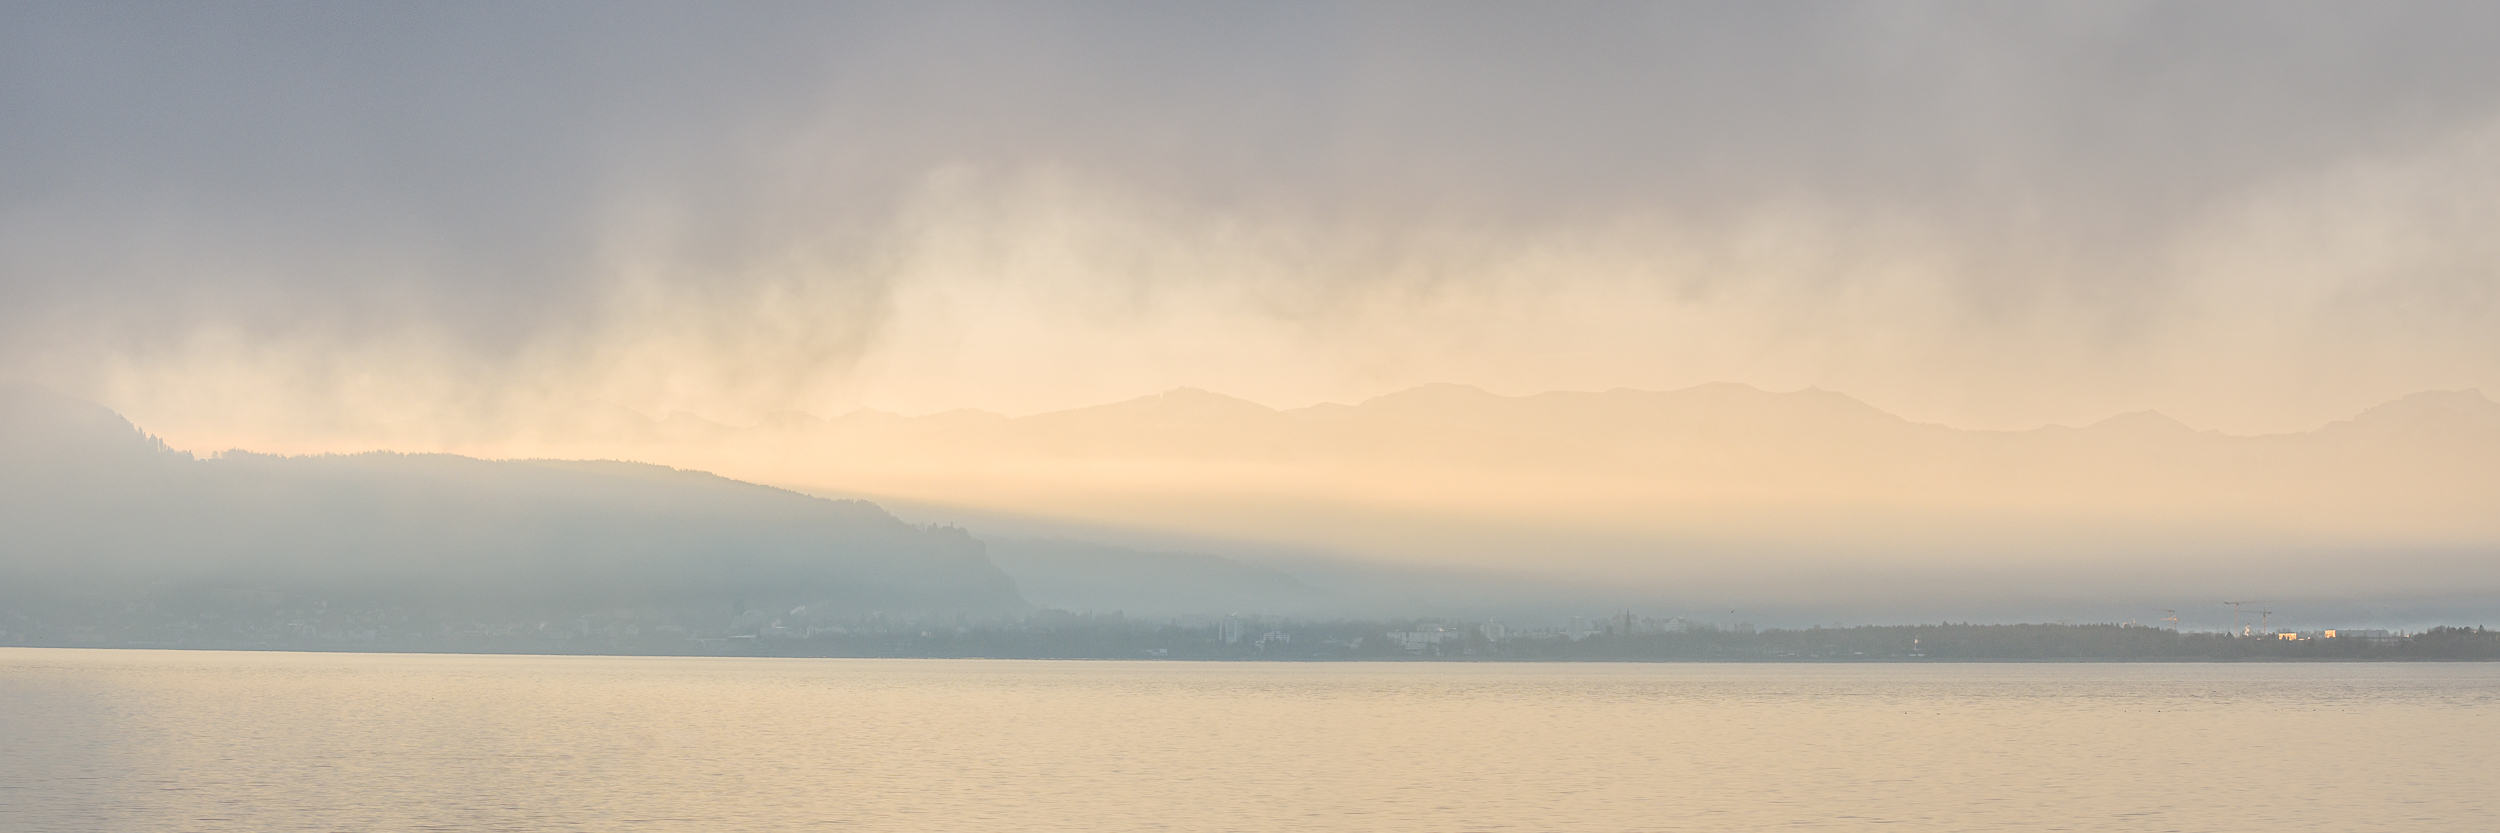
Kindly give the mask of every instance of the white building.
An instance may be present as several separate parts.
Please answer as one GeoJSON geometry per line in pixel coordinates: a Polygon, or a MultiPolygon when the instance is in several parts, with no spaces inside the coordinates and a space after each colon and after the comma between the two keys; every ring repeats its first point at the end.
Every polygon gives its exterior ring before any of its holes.
{"type": "Polygon", "coordinates": [[[1438,627],[1411,631],[1390,632],[1388,636],[1409,651],[1421,651],[1428,647],[1440,644],[1446,641],[1464,641],[1464,631],[1454,630],[1438,627]]]}

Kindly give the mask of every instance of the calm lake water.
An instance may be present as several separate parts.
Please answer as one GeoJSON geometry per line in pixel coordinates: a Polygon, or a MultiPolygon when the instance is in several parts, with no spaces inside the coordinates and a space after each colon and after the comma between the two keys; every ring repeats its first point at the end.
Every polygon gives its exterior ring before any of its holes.
{"type": "Polygon", "coordinates": [[[460,656],[0,649],[0,828],[11,831],[750,830],[1693,830],[2486,831],[2500,828],[2500,664],[2123,665],[1287,664],[460,656]]]}

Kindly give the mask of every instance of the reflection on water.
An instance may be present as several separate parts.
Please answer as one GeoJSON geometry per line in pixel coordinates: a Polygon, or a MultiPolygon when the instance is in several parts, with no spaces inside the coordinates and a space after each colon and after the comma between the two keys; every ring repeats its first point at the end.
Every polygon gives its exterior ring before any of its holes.
{"type": "Polygon", "coordinates": [[[241,653],[0,649],[0,830],[1591,830],[2487,830],[2498,810],[2488,778],[2500,766],[2500,664],[2133,665],[1261,664],[906,660],[779,660],[241,653]]]}

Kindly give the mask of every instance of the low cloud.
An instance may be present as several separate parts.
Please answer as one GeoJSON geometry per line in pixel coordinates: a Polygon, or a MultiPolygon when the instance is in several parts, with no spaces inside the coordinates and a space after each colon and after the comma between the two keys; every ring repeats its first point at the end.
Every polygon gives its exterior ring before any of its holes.
{"type": "Polygon", "coordinates": [[[1560,15],[1491,9],[1281,8],[1121,14],[987,5],[883,11],[618,12],[587,28],[558,13],[470,8],[287,15],[81,4],[12,10],[0,227],[0,372],[95,396],[181,443],[295,449],[438,445],[530,433],[600,407],[752,424],[774,411],[1050,411],[1193,385],[1279,406],[1355,400],[1425,382],[1463,382],[1506,393],[1737,382],[1846,391],[1914,419],[1993,429],[2081,423],[2145,408],[2237,433],[2304,430],[2412,390],[2500,386],[2500,278],[2487,229],[2500,220],[2493,15],[2470,8],[2135,5],[1999,12],[1905,3],[1818,11],[1705,6],[1560,15]]]}

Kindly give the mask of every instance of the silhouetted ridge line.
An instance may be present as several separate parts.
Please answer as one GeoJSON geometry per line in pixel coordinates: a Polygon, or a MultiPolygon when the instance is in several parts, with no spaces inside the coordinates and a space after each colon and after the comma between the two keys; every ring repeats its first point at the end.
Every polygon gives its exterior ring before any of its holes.
{"type": "Polygon", "coordinates": [[[959,529],[914,527],[865,502],[833,500],[666,466],[611,461],[483,460],[447,454],[364,453],[287,457],[231,451],[204,461],[167,449],[104,408],[24,388],[10,388],[0,403],[0,568],[18,597],[113,598],[144,588],[159,595],[242,588],[327,601],[545,613],[634,606],[728,611],[731,606],[822,605],[892,612],[993,612],[1025,608],[1009,579],[986,560],[981,543],[959,529]]]}

